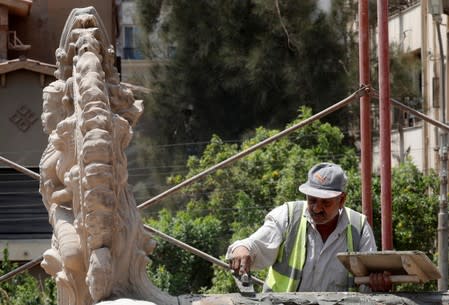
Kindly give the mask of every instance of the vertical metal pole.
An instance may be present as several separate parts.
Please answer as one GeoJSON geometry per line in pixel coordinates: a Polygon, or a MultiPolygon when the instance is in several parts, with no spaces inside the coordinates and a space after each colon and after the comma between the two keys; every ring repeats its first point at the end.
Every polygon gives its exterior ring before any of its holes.
{"type": "Polygon", "coordinates": [[[398,123],[399,143],[399,162],[402,163],[404,162],[405,158],[404,139],[404,112],[401,110],[399,110],[398,113],[399,121],[398,119],[398,123]]]}
{"type": "MultiPolygon", "coordinates": [[[[438,226],[438,264],[440,272],[442,276],[438,281],[438,291],[446,291],[448,288],[448,207],[447,202],[448,180],[448,175],[447,171],[448,165],[448,146],[447,132],[440,129],[441,144],[440,145],[440,194],[439,203],[438,226]]],[[[445,87],[446,83],[445,78],[445,72],[444,53],[440,27],[441,23],[441,15],[439,18],[435,18],[435,25],[437,29],[438,38],[440,53],[440,92],[439,90],[441,108],[440,117],[440,121],[445,124],[446,122],[446,108],[445,87]]]]}
{"type": "Polygon", "coordinates": [[[390,106],[389,62],[389,46],[388,23],[388,0],[377,0],[378,29],[379,33],[378,38],[379,78],[379,89],[380,93],[379,104],[380,128],[380,155],[381,189],[382,234],[382,250],[391,250],[393,247],[392,229],[391,178],[391,129],[390,106]]]}
{"type": "MultiPolygon", "coordinates": [[[[422,86],[423,108],[423,113],[428,116],[429,113],[429,93],[428,66],[429,62],[428,45],[428,1],[422,1],[421,4],[421,45],[422,79],[422,86]]],[[[423,154],[423,171],[427,176],[429,169],[429,127],[428,123],[424,121],[423,124],[423,135],[422,139],[423,147],[425,147],[423,154]]]]}
{"type": "MultiPolygon", "coordinates": [[[[371,104],[370,95],[363,95],[360,100],[360,127],[361,149],[362,201],[362,213],[367,216],[368,222],[373,226],[372,205],[372,182],[371,178],[372,168],[372,148],[371,125],[371,104]]],[[[370,85],[370,65],[369,42],[369,25],[368,0],[360,0],[358,5],[359,23],[359,80],[361,85],[366,85],[369,89],[370,85]]]]}

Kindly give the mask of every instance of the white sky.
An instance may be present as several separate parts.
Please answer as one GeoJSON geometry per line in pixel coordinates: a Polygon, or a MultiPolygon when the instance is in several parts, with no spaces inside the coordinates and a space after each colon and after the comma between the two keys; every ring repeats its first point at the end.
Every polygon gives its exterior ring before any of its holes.
{"type": "Polygon", "coordinates": [[[323,11],[328,12],[329,12],[331,5],[331,0],[318,0],[318,5],[323,11]]]}

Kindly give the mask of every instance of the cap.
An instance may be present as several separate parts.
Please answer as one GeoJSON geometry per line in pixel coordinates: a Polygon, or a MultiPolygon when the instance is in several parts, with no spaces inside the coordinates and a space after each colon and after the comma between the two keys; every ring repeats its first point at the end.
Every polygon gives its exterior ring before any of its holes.
{"type": "Polygon", "coordinates": [[[299,186],[299,191],[307,195],[320,198],[331,198],[339,196],[341,193],[345,192],[347,181],[347,177],[345,173],[342,168],[338,165],[331,163],[319,163],[311,168],[308,173],[308,181],[305,183],[299,186]]]}

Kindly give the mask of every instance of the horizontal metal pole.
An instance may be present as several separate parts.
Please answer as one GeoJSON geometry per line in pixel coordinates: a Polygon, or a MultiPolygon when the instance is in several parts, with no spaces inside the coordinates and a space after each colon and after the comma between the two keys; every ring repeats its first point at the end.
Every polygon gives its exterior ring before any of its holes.
{"type": "MultiPolygon", "coordinates": [[[[143,209],[161,200],[169,195],[215,171],[221,168],[231,164],[256,150],[265,146],[291,133],[296,130],[309,124],[343,107],[364,95],[368,94],[370,90],[367,86],[361,86],[358,90],[339,102],[312,116],[286,129],[271,137],[270,137],[231,157],[188,179],[166,191],[139,205],[137,209],[143,209]]],[[[229,265],[197,249],[171,237],[147,225],[143,225],[147,230],[157,235],[168,242],[172,243],[185,250],[197,255],[210,262],[224,268],[229,269],[229,265]]],[[[19,273],[29,269],[40,263],[44,258],[41,256],[4,275],[0,278],[0,282],[4,281],[19,273]]],[[[40,175],[31,171],[26,168],[21,166],[14,162],[0,156],[0,161],[7,164],[18,171],[23,173],[37,180],[40,180],[40,175]]],[[[263,280],[253,277],[254,283],[263,284],[263,280]]]]}
{"type": "Polygon", "coordinates": [[[16,170],[25,174],[36,180],[38,180],[40,179],[40,175],[18,164],[12,161],[1,156],[0,157],[0,162],[2,162],[8,165],[16,170]]]}
{"type": "MultiPolygon", "coordinates": [[[[225,269],[230,270],[228,264],[206,253],[191,246],[168,235],[156,229],[144,224],[144,228],[148,231],[166,241],[180,248],[185,250],[225,269]]],[[[32,268],[37,265],[43,260],[43,255],[26,263],[6,274],[0,277],[0,283],[9,279],[27,270],[32,268]]],[[[256,277],[252,276],[253,282],[263,285],[265,283],[256,277]]]]}
{"type": "MultiPolygon", "coordinates": [[[[229,265],[226,263],[206,253],[191,246],[168,235],[161,232],[156,229],[144,224],[145,229],[150,232],[168,242],[200,257],[210,262],[228,270],[229,270],[229,265]]],[[[16,275],[25,271],[32,268],[37,265],[43,260],[43,255],[30,261],[10,272],[0,277],[0,283],[9,279],[16,275]]],[[[17,170],[37,180],[40,180],[40,175],[33,172],[7,159],[0,156],[0,161],[6,163],[17,170]]],[[[263,285],[263,281],[255,277],[252,277],[255,283],[263,285]]]]}
{"type": "MultiPolygon", "coordinates": [[[[153,228],[147,225],[144,225],[147,231],[151,232],[158,236],[164,240],[181,248],[206,260],[223,268],[227,270],[230,270],[229,266],[230,265],[206,253],[191,246],[172,237],[153,228]]],[[[253,276],[251,276],[254,282],[263,285],[265,282],[253,276]]]]}
{"type": "Polygon", "coordinates": [[[22,273],[38,265],[43,260],[43,256],[38,257],[28,262],[9,272],[5,274],[0,277],[0,283],[9,279],[13,277],[18,274],[22,273]]]}
{"type": "MultiPolygon", "coordinates": [[[[138,209],[144,209],[177,191],[210,174],[221,168],[225,167],[232,164],[238,160],[253,152],[258,149],[263,147],[283,137],[288,135],[297,130],[331,113],[336,111],[364,95],[368,94],[371,90],[365,86],[361,86],[358,90],[339,102],[308,118],[252,146],[211,167],[200,173],[190,178],[146,201],[138,205],[138,209]]],[[[19,171],[37,180],[41,179],[39,175],[7,159],[0,156],[0,161],[5,163],[19,171]]]]}
{"type": "Polygon", "coordinates": [[[217,164],[194,176],[185,180],[171,188],[144,202],[137,207],[140,209],[144,209],[156,203],[175,192],[212,173],[219,169],[227,166],[233,163],[256,150],[265,146],[281,138],[290,134],[296,130],[309,124],[343,107],[364,95],[369,93],[369,88],[365,86],[361,86],[358,90],[339,102],[312,116],[264,140],[244,150],[217,164]]]}
{"type": "MultiPolygon", "coordinates": [[[[390,98],[390,100],[395,107],[412,114],[435,126],[439,128],[449,132],[449,125],[447,125],[424,114],[406,105],[392,98],[390,98]]],[[[378,93],[374,91],[373,92],[372,96],[376,98],[379,98],[378,93]]]]}

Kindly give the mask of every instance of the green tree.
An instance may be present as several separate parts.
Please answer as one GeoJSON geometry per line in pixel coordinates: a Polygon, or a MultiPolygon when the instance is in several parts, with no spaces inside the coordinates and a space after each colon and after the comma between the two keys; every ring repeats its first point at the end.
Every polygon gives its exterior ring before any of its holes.
{"type": "Polygon", "coordinates": [[[151,97],[155,119],[167,128],[165,136],[175,142],[194,139],[205,140],[215,133],[224,138],[234,138],[257,126],[280,127],[294,118],[296,109],[301,105],[307,105],[318,111],[337,101],[347,93],[344,85],[345,75],[340,62],[344,55],[344,49],[326,15],[318,9],[314,0],[300,1],[194,1],[149,1],[143,0],[138,2],[142,12],[141,20],[147,31],[154,34],[148,44],[159,50],[162,45],[176,48],[175,56],[167,63],[162,61],[165,71],[152,85],[155,89],[151,97]],[[159,9],[159,14],[154,13],[159,9]]]}
{"type": "MultiPolygon", "coordinates": [[[[7,281],[0,283],[0,305],[57,305],[56,296],[56,289],[54,281],[51,279],[46,279],[42,281],[39,281],[35,278],[26,272],[15,276],[7,281]]],[[[5,274],[17,268],[18,265],[9,261],[7,247],[3,254],[3,260],[0,267],[0,276],[5,274]]]]}
{"type": "MultiPolygon", "coordinates": [[[[139,140],[147,145],[141,145],[138,167],[164,166],[168,170],[144,184],[165,184],[166,173],[177,170],[180,164],[184,164],[189,155],[199,155],[205,146],[193,144],[207,142],[215,134],[225,141],[238,142],[253,135],[255,128],[262,126],[266,128],[280,128],[295,118],[297,109],[305,104],[316,112],[330,106],[348,94],[348,75],[345,71],[347,37],[343,33],[346,28],[345,19],[340,12],[338,19],[318,9],[316,0],[295,1],[289,0],[264,1],[252,0],[185,1],[137,0],[141,23],[150,38],[145,52],[151,60],[151,81],[146,85],[153,90],[145,99],[145,114],[139,125],[139,140]],[[170,149],[160,150],[161,145],[170,149]]],[[[138,188],[140,194],[157,194],[163,187],[138,188]]],[[[329,118],[329,122],[336,122],[344,117],[341,112],[329,118]]],[[[345,124],[352,120],[342,120],[345,124]]]]}
{"type": "MultiPolygon", "coordinates": [[[[392,175],[392,214],[393,242],[394,250],[402,251],[413,250],[418,250],[424,252],[435,264],[437,261],[436,243],[438,222],[438,201],[439,187],[438,174],[432,170],[426,175],[419,171],[411,159],[408,158],[398,166],[393,168],[392,175]]],[[[372,179],[373,189],[373,227],[377,243],[379,250],[381,247],[381,221],[380,175],[373,175],[372,179]]],[[[347,206],[354,208],[360,211],[361,203],[361,181],[359,173],[355,172],[350,172],[350,179],[351,183],[348,186],[348,197],[347,206]]],[[[404,284],[394,287],[398,291],[428,291],[436,289],[436,282],[428,282],[424,285],[414,285],[404,284]]]]}
{"type": "MultiPolygon", "coordinates": [[[[210,242],[214,245],[200,245],[200,249],[216,257],[223,256],[228,245],[234,240],[246,237],[253,232],[263,223],[263,219],[268,211],[288,200],[305,199],[297,190],[298,185],[305,181],[308,169],[317,162],[330,161],[341,164],[347,171],[349,176],[347,205],[361,212],[361,183],[357,155],[353,149],[343,144],[344,137],[340,129],[329,124],[316,121],[284,138],[250,154],[230,167],[219,170],[187,188],[184,194],[188,200],[188,204],[180,219],[172,219],[165,215],[159,220],[153,220],[151,224],[166,232],[171,232],[178,222],[187,219],[200,219],[211,216],[217,224],[214,233],[218,237],[210,242]],[[204,249],[209,248],[211,253],[204,249]]],[[[392,183],[393,187],[393,209],[394,245],[396,250],[419,250],[424,252],[434,260],[437,213],[437,196],[434,192],[438,185],[437,176],[434,172],[425,177],[410,160],[393,169],[392,183]],[[409,215],[420,215],[419,220],[409,215]]],[[[253,137],[247,140],[239,147],[235,144],[224,143],[218,136],[214,136],[201,157],[191,157],[188,163],[189,173],[186,177],[180,176],[172,176],[172,182],[177,183],[233,155],[240,149],[244,149],[276,133],[278,131],[258,128],[253,137]]],[[[215,293],[233,292],[236,288],[229,273],[209,265],[196,269],[189,269],[189,272],[214,273],[213,281],[201,284],[202,290],[189,290],[194,293],[200,291],[215,293]]],[[[179,270],[186,270],[179,265],[184,261],[178,258],[181,250],[167,249],[168,245],[164,244],[154,253],[171,253],[166,257],[156,254],[164,266],[175,261],[177,266],[175,271],[166,267],[164,276],[160,276],[161,270],[149,269],[167,282],[174,278],[189,277],[179,270]]],[[[373,174],[374,214],[374,228],[377,244],[380,245],[380,177],[373,174]]],[[[298,119],[290,124],[296,123],[311,116],[311,109],[302,108],[298,119]]],[[[187,243],[194,242],[202,238],[200,233],[195,237],[181,234],[182,240],[187,243]]],[[[171,290],[174,294],[184,293],[193,287],[187,285],[171,290]]],[[[431,289],[433,282],[424,287],[414,286],[408,289],[431,289]]],[[[266,270],[255,273],[260,278],[264,278],[266,270]]],[[[191,227],[188,232],[196,232],[191,227]]],[[[407,286],[399,286],[401,291],[407,286]]]]}
{"type": "MultiPolygon", "coordinates": [[[[143,43],[152,62],[151,69],[152,79],[148,85],[153,90],[146,98],[146,111],[138,131],[138,167],[163,167],[167,170],[150,171],[151,178],[144,182],[140,180],[135,189],[142,198],[157,194],[166,188],[165,178],[179,169],[189,155],[199,155],[204,147],[201,143],[207,142],[214,133],[222,139],[237,141],[252,136],[256,127],[279,128],[294,118],[296,110],[300,105],[308,105],[315,112],[329,106],[359,87],[359,77],[357,31],[351,25],[357,21],[357,2],[345,0],[331,1],[331,9],[325,13],[318,8],[316,0],[298,1],[285,0],[265,1],[255,0],[233,1],[189,1],[137,0],[141,23],[151,39],[143,43]]],[[[391,96],[417,109],[422,108],[419,96],[419,58],[398,46],[391,49],[391,96]]],[[[325,119],[346,131],[345,143],[354,144],[359,140],[359,105],[355,103],[325,119]]],[[[377,87],[376,39],[372,39],[371,62],[373,87],[377,87]]],[[[377,22],[375,1],[370,1],[370,31],[374,36],[377,22]]],[[[403,113],[395,111],[394,127],[402,128],[403,113]]],[[[391,6],[393,10],[399,4],[395,2],[391,6]]]]}
{"type": "MultiPolygon", "coordinates": [[[[152,261],[149,274],[152,281],[162,289],[174,295],[200,291],[202,287],[209,285],[213,274],[208,262],[198,257],[162,240],[158,240],[158,247],[151,259],[152,261]]],[[[185,211],[178,211],[174,217],[169,210],[165,209],[160,212],[158,221],[152,220],[148,220],[149,224],[159,229],[169,235],[181,241],[188,241],[189,245],[202,250],[207,253],[217,253],[217,248],[219,244],[221,228],[220,220],[212,215],[208,215],[203,217],[194,217],[185,211]]]]}
{"type": "MultiPolygon", "coordinates": [[[[432,258],[434,257],[436,251],[435,247],[438,207],[438,175],[432,170],[427,176],[417,169],[411,159],[407,159],[403,164],[393,168],[392,175],[392,216],[394,232],[393,244],[396,250],[419,250],[424,252],[432,258]],[[419,217],[411,217],[411,215],[419,215],[419,217]]],[[[358,172],[351,172],[350,177],[351,182],[348,186],[348,197],[347,206],[360,210],[361,206],[361,180],[358,172]]],[[[380,186],[380,175],[372,175],[373,193],[373,220],[374,224],[381,224],[380,186]]],[[[381,236],[380,225],[374,225],[374,231],[378,246],[380,247],[381,236]]]]}
{"type": "MultiPolygon", "coordinates": [[[[185,211],[173,217],[166,210],[161,214],[159,220],[151,220],[151,225],[188,243],[216,257],[222,256],[231,241],[249,235],[260,226],[266,213],[274,207],[287,200],[294,200],[300,195],[297,190],[298,184],[305,181],[308,168],[318,161],[333,161],[341,164],[346,168],[357,168],[357,158],[353,150],[342,145],[343,135],[339,129],[327,123],[316,122],[293,133],[293,134],[249,155],[231,167],[219,170],[187,188],[184,193],[188,201],[185,211]],[[193,230],[194,220],[200,220],[211,216],[213,228],[209,228],[211,238],[202,235],[203,230],[193,230]],[[205,240],[205,244],[197,245],[197,240],[205,240]],[[178,227],[183,228],[183,233],[179,234],[178,227]]],[[[174,294],[205,291],[214,285],[213,292],[224,292],[235,287],[228,274],[216,269],[214,279],[210,280],[214,274],[210,263],[196,270],[193,263],[187,267],[181,265],[189,260],[183,258],[185,254],[180,250],[176,251],[172,246],[163,243],[156,248],[150,273],[167,289],[174,294]],[[195,281],[189,276],[196,276],[199,269],[208,281],[194,287],[195,281]]],[[[214,136],[201,157],[190,157],[188,163],[189,172],[187,176],[172,176],[171,182],[176,183],[234,155],[240,149],[244,149],[269,137],[279,131],[257,128],[254,137],[247,140],[239,147],[235,144],[224,143],[218,136],[214,136]]],[[[302,108],[298,119],[290,124],[297,123],[311,115],[311,108],[302,108]]],[[[263,272],[258,275],[263,278],[263,272]]]]}

